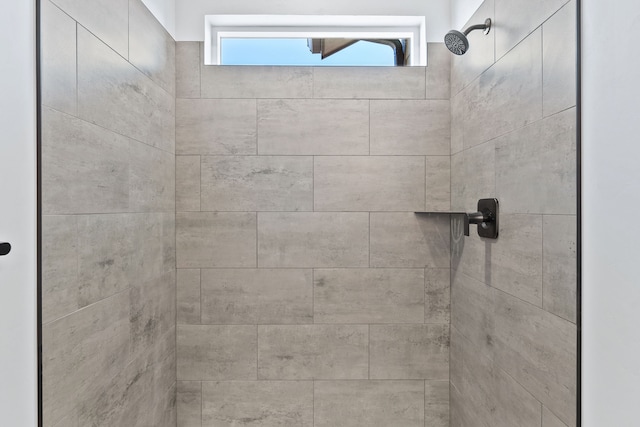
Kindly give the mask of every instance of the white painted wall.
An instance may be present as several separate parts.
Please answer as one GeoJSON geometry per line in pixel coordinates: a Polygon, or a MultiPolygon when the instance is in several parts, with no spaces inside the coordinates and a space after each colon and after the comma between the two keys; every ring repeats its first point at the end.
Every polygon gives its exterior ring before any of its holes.
{"type": "Polygon", "coordinates": [[[485,0],[451,0],[451,25],[452,29],[461,30],[485,0]]]}
{"type": "Polygon", "coordinates": [[[425,16],[426,22],[426,37],[428,42],[442,42],[443,37],[450,28],[450,0],[327,0],[319,2],[315,2],[296,0],[233,0],[223,1],[201,0],[181,0],[176,3],[176,40],[183,41],[204,41],[204,16],[218,14],[269,14],[316,15],[412,15],[425,16]]]}
{"type": "Polygon", "coordinates": [[[617,426],[615,427],[639,426],[638,411],[640,395],[640,225],[636,217],[640,210],[640,58],[635,49],[640,16],[640,3],[636,0],[620,0],[613,3],[600,0],[582,0],[583,14],[583,218],[583,427],[617,426]]]}
{"type": "Polygon", "coordinates": [[[9,255],[0,258],[0,426],[34,427],[37,421],[36,284],[36,146],[35,1],[4,1],[0,18],[0,103],[0,240],[10,242],[14,247],[9,255]]]}
{"type": "Polygon", "coordinates": [[[176,0],[142,0],[142,1],[175,40],[176,37],[176,0]]]}

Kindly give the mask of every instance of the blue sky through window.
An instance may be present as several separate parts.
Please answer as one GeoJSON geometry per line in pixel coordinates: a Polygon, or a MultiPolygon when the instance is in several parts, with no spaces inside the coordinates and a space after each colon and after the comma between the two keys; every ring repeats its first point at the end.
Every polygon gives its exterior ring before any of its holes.
{"type": "Polygon", "coordinates": [[[320,54],[312,54],[307,46],[307,39],[296,38],[292,39],[279,38],[275,39],[257,38],[222,38],[221,43],[221,65],[266,65],[315,66],[394,66],[394,56],[393,51],[389,46],[361,41],[321,61],[320,54]]]}

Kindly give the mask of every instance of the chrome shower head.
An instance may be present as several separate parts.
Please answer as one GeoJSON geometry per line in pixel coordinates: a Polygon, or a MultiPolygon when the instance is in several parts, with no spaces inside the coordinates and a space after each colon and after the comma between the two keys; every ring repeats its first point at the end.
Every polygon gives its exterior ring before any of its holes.
{"type": "Polygon", "coordinates": [[[462,32],[456,30],[452,30],[445,35],[444,40],[446,47],[453,53],[457,55],[463,55],[469,48],[469,42],[466,36],[472,31],[480,29],[483,30],[485,35],[489,34],[492,23],[491,19],[486,19],[484,24],[472,25],[462,32]]]}

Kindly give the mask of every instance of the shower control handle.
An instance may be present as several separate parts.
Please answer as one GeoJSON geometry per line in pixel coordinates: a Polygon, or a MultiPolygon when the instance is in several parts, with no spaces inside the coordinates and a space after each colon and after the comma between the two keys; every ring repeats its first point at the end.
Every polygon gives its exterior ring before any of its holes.
{"type": "Polygon", "coordinates": [[[498,199],[482,199],[478,201],[477,212],[469,213],[464,213],[464,236],[470,236],[470,224],[476,224],[478,227],[478,233],[480,237],[492,238],[495,239],[498,235],[498,199]]]}
{"type": "Polygon", "coordinates": [[[9,243],[4,242],[0,242],[0,256],[4,256],[10,253],[11,249],[11,244],[9,243]]]}

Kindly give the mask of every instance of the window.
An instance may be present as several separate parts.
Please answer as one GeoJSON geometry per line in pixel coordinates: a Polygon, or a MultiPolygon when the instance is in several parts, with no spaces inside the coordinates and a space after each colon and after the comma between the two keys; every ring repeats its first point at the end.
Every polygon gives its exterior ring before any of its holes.
{"type": "Polygon", "coordinates": [[[379,64],[374,61],[365,61],[367,53],[372,58],[378,57],[384,52],[393,61],[399,62],[400,55],[396,58],[393,54],[402,51],[406,65],[426,65],[425,20],[423,16],[331,16],[287,15],[210,15],[205,17],[205,65],[235,64],[227,55],[227,47],[241,48],[245,45],[264,43],[269,39],[271,47],[279,45],[285,55],[301,48],[318,52],[323,51],[318,43],[324,43],[324,51],[335,53],[328,55],[331,61],[320,63],[305,63],[295,64],[289,59],[277,62],[275,57],[268,58],[263,62],[256,59],[251,61],[251,65],[392,65],[395,63],[379,64]],[[338,63],[338,59],[347,56],[349,63],[343,60],[338,63]],[[352,61],[355,57],[360,63],[352,61]]]}

